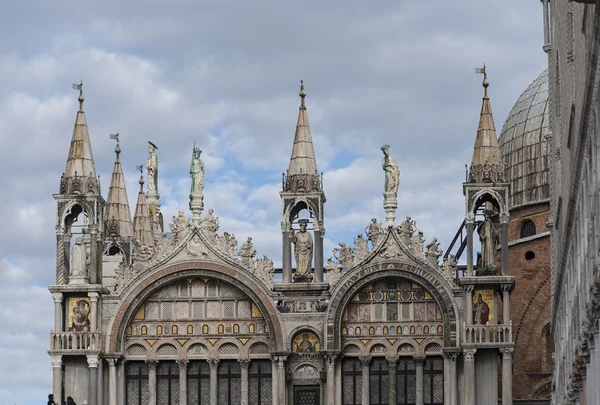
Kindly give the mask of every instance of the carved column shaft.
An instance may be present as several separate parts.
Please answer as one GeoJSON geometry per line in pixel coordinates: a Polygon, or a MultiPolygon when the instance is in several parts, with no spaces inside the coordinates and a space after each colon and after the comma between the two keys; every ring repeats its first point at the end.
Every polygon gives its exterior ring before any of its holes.
{"type": "Polygon", "coordinates": [[[466,324],[469,325],[473,325],[473,312],[472,308],[473,306],[473,302],[472,295],[473,297],[473,292],[472,288],[467,288],[466,292],[465,293],[465,310],[466,324]]]}
{"type": "Polygon", "coordinates": [[[238,359],[240,364],[241,374],[241,404],[248,404],[249,394],[248,387],[249,389],[249,379],[248,375],[250,359],[238,359]]]}
{"type": "Polygon", "coordinates": [[[272,358],[272,404],[274,405],[278,405],[279,396],[278,389],[279,385],[278,381],[277,368],[277,364],[276,357],[272,358]]]}
{"type": "Polygon", "coordinates": [[[157,389],[157,361],[150,360],[147,362],[148,366],[148,376],[149,398],[148,405],[156,405],[157,401],[157,395],[156,397],[157,389]]]}
{"type": "Polygon", "coordinates": [[[415,362],[416,374],[416,405],[424,405],[424,394],[423,389],[424,381],[423,374],[424,368],[424,364],[426,359],[425,356],[412,356],[415,362]]]}
{"type": "Polygon", "coordinates": [[[90,261],[88,273],[89,277],[89,283],[94,284],[99,283],[98,276],[98,250],[97,231],[96,227],[93,227],[90,232],[90,261]]]}
{"type": "Polygon", "coordinates": [[[314,230],[314,235],[314,282],[323,282],[323,235],[321,231],[314,230]]]}
{"type": "Polygon", "coordinates": [[[286,385],[285,376],[285,362],[286,356],[278,356],[277,365],[278,382],[279,384],[278,388],[279,400],[278,404],[282,405],[286,405],[286,390],[285,383],[286,385]]]}
{"type": "Polygon", "coordinates": [[[66,235],[62,234],[57,234],[56,271],[56,284],[61,285],[65,284],[68,278],[69,270],[70,243],[66,235]]]}
{"type": "Polygon", "coordinates": [[[187,360],[178,360],[177,362],[179,366],[179,405],[187,405],[187,360]]]}
{"type": "Polygon", "coordinates": [[[360,356],[359,359],[362,365],[362,405],[370,405],[370,392],[369,388],[370,382],[370,368],[371,356],[360,356]]]}
{"type": "Polygon", "coordinates": [[[464,351],[464,385],[465,383],[464,392],[464,405],[476,405],[475,392],[475,357],[476,349],[469,349],[464,351]]]}
{"type": "Polygon", "coordinates": [[[291,236],[291,232],[287,231],[284,231],[282,241],[283,239],[283,243],[282,274],[282,281],[285,283],[292,283],[292,257],[291,236]]]}
{"type": "Polygon", "coordinates": [[[98,363],[99,359],[97,355],[87,355],[87,359],[89,372],[89,386],[88,405],[96,405],[97,403],[98,374],[98,363]]]}
{"type": "Polygon", "coordinates": [[[53,382],[52,386],[54,397],[54,399],[57,404],[62,404],[62,396],[61,398],[62,390],[62,356],[60,355],[54,356],[54,354],[51,358],[53,373],[53,382]]]}
{"type": "Polygon", "coordinates": [[[96,292],[89,292],[88,295],[90,299],[90,331],[92,332],[96,332],[97,330],[98,308],[98,300],[99,294],[96,292]]]}
{"type": "Polygon", "coordinates": [[[219,359],[208,359],[207,361],[209,365],[210,375],[210,405],[218,405],[218,367],[219,359]]]}
{"type": "Polygon", "coordinates": [[[504,221],[501,225],[501,251],[502,271],[502,275],[508,276],[508,222],[504,223],[504,221]]]}
{"type": "Polygon", "coordinates": [[[475,223],[471,222],[466,222],[467,234],[467,276],[473,276],[473,235],[475,223]]]}
{"type": "Polygon", "coordinates": [[[54,299],[55,311],[54,333],[62,332],[62,305],[63,297],[62,293],[52,293],[53,299],[54,299]]]}
{"type": "MultiPolygon", "coordinates": [[[[117,375],[116,366],[117,358],[109,358],[107,359],[109,366],[109,405],[117,405],[117,375]]],[[[152,396],[152,391],[150,391],[150,395],[152,396]]],[[[155,405],[155,401],[153,404],[152,405],[155,405]]]]}
{"type": "Polygon", "coordinates": [[[327,369],[327,380],[326,385],[327,383],[326,392],[326,405],[334,405],[335,399],[335,363],[336,355],[327,355],[326,359],[327,369]]]}
{"type": "Polygon", "coordinates": [[[512,370],[513,356],[514,348],[504,348],[501,350],[502,354],[502,405],[512,405],[512,370]]]}
{"type": "Polygon", "coordinates": [[[547,0],[542,0],[543,6],[543,13],[544,41],[544,45],[550,45],[550,27],[549,20],[548,5],[549,1],[547,0]]]}
{"type": "Polygon", "coordinates": [[[386,356],[386,360],[388,361],[389,381],[388,385],[389,389],[389,396],[388,403],[395,405],[397,397],[397,385],[396,387],[397,380],[396,376],[397,372],[397,362],[400,356],[386,356]]]}
{"type": "Polygon", "coordinates": [[[503,324],[508,325],[510,322],[510,293],[507,288],[506,290],[503,290],[503,324]]]}

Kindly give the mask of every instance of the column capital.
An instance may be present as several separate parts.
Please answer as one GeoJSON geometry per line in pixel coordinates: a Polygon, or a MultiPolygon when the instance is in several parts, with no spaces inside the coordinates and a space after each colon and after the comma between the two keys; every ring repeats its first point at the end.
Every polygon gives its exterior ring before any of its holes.
{"type": "Polygon", "coordinates": [[[248,358],[239,358],[238,361],[242,367],[247,367],[249,364],[251,360],[248,358]]]}
{"type": "Polygon", "coordinates": [[[158,361],[156,360],[148,359],[150,360],[146,360],[146,361],[149,371],[156,371],[157,365],[158,365],[158,361]]]}
{"type": "Polygon", "coordinates": [[[86,355],[89,368],[96,368],[98,367],[99,359],[98,355],[86,355]]]}
{"type": "Polygon", "coordinates": [[[63,294],[61,293],[54,293],[50,294],[52,295],[54,302],[55,303],[62,303],[63,299],[63,294]]]}
{"type": "Polygon", "coordinates": [[[422,365],[424,364],[426,360],[426,356],[424,355],[415,355],[412,357],[416,364],[418,365],[422,365]]]}
{"type": "Polygon", "coordinates": [[[477,351],[477,349],[463,349],[463,351],[464,359],[470,361],[474,361],[475,355],[475,354],[477,351]]]}
{"type": "Polygon", "coordinates": [[[372,359],[372,357],[370,356],[359,356],[359,360],[361,363],[363,367],[365,367],[369,365],[372,359]]]}
{"type": "Polygon", "coordinates": [[[97,292],[88,292],[88,297],[89,297],[91,302],[97,302],[99,297],[99,293],[97,292]]]}
{"type": "Polygon", "coordinates": [[[206,360],[207,362],[210,366],[214,366],[218,365],[219,361],[219,359],[215,358],[210,358],[206,360]]]}
{"type": "Polygon", "coordinates": [[[446,358],[453,362],[455,362],[460,354],[461,350],[462,349],[454,347],[451,347],[447,348],[443,348],[443,353],[446,358]]]}
{"type": "Polygon", "coordinates": [[[339,354],[339,352],[335,351],[324,351],[322,353],[325,359],[327,365],[334,365],[336,359],[339,354]]]}
{"type": "Polygon", "coordinates": [[[503,356],[503,360],[504,358],[508,359],[512,358],[514,351],[514,347],[503,347],[499,349],[503,356]]]}
{"type": "Polygon", "coordinates": [[[53,369],[54,367],[58,368],[62,366],[62,355],[50,355],[52,365],[53,369]]]}
{"type": "Polygon", "coordinates": [[[189,361],[186,359],[180,359],[175,362],[179,365],[180,369],[183,368],[185,369],[186,368],[189,361]]]}
{"type": "Polygon", "coordinates": [[[395,372],[395,367],[399,358],[399,356],[397,355],[389,355],[385,357],[388,363],[389,369],[392,370],[392,368],[395,372]]]}

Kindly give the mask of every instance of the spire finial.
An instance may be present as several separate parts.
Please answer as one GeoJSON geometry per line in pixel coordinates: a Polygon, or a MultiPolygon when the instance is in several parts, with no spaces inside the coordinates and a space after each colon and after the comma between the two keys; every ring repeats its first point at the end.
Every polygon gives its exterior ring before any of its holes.
{"type": "Polygon", "coordinates": [[[483,68],[476,68],[475,71],[478,74],[483,74],[484,78],[483,76],[482,86],[484,87],[484,98],[486,98],[488,97],[487,88],[489,87],[489,83],[487,79],[487,77],[486,66],[484,62],[483,68]]]}
{"type": "Polygon", "coordinates": [[[304,87],[303,80],[301,80],[301,86],[300,90],[299,95],[301,98],[301,107],[305,107],[305,103],[306,91],[305,93],[304,87]]]}
{"type": "Polygon", "coordinates": [[[139,181],[140,187],[140,192],[144,193],[143,192],[143,186],[144,182],[143,173],[143,165],[137,165],[136,168],[136,170],[140,171],[140,177],[139,181]]]}
{"type": "Polygon", "coordinates": [[[119,155],[121,152],[121,150],[119,144],[119,133],[115,133],[117,134],[109,134],[110,139],[118,141],[117,142],[117,144],[115,148],[116,157],[116,161],[119,161],[119,155]]]}
{"type": "Polygon", "coordinates": [[[74,84],[73,83],[72,88],[80,91],[80,93],[78,99],[80,106],[79,111],[82,112],[83,112],[83,104],[84,100],[83,89],[82,91],[83,86],[82,79],[79,84],[74,84]]]}

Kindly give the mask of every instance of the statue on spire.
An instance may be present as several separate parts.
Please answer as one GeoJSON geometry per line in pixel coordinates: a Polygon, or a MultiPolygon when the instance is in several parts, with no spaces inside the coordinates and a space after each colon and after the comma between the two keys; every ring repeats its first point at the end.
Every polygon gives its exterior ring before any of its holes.
{"type": "Polygon", "coordinates": [[[202,197],[203,193],[203,179],[205,170],[204,165],[200,157],[202,152],[202,150],[194,146],[193,150],[192,161],[190,167],[190,175],[192,180],[191,191],[191,195],[195,197],[202,197]]]}
{"type": "Polygon", "coordinates": [[[158,149],[156,145],[149,141],[148,142],[148,148],[149,156],[146,163],[148,175],[147,174],[148,188],[148,195],[158,195],[158,163],[157,156],[155,152],[158,149]]]}
{"type": "Polygon", "coordinates": [[[388,228],[395,226],[395,211],[397,207],[397,197],[400,175],[399,168],[394,158],[389,155],[389,145],[386,144],[381,147],[384,157],[382,161],[382,166],[385,174],[384,199],[384,209],[386,213],[386,225],[388,228]]]}
{"type": "Polygon", "coordinates": [[[312,281],[311,268],[312,270],[313,240],[311,235],[307,230],[307,226],[308,220],[304,219],[300,219],[300,231],[297,233],[293,233],[294,252],[296,261],[296,265],[295,282],[308,282],[312,281]]]}

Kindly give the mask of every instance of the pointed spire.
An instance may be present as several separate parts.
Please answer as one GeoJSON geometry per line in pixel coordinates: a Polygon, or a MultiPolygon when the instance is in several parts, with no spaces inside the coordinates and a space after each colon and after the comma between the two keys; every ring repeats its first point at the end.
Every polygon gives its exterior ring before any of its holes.
{"type": "Polygon", "coordinates": [[[301,88],[299,94],[301,101],[292,152],[289,166],[285,183],[285,191],[303,191],[307,192],[314,191],[321,191],[322,188],[316,162],[305,102],[306,93],[304,87],[303,80],[301,80],[301,88]]]}
{"type": "Polygon", "coordinates": [[[64,174],[65,190],[61,184],[61,193],[95,193],[99,192],[98,183],[91,145],[85,114],[83,110],[84,95],[82,89],[82,83],[78,84],[74,84],[72,88],[80,90],[78,99],[80,106],[76,118],[69,152],[66,167],[64,174]]]}
{"type": "Polygon", "coordinates": [[[497,171],[502,169],[502,161],[493,118],[491,106],[488,94],[488,89],[489,85],[485,66],[481,69],[476,69],[476,72],[484,75],[482,85],[484,89],[484,94],[477,133],[471,165],[470,177],[469,181],[474,182],[481,182],[490,181],[494,182],[503,181],[498,176],[504,176],[497,171]]]}
{"type": "Polygon", "coordinates": [[[118,134],[110,134],[111,139],[115,139],[117,142],[115,150],[116,156],[111,182],[109,188],[105,217],[107,224],[105,227],[107,234],[112,236],[133,237],[133,228],[130,210],[120,158],[121,149],[120,148],[118,134]]]}
{"type": "MultiPolygon", "coordinates": [[[[141,174],[139,182],[140,186],[133,223],[134,235],[140,245],[150,247],[154,247],[153,227],[153,223],[149,208],[143,188],[144,183],[143,174],[141,174]]],[[[142,166],[138,166],[139,169],[142,166]]]]}

